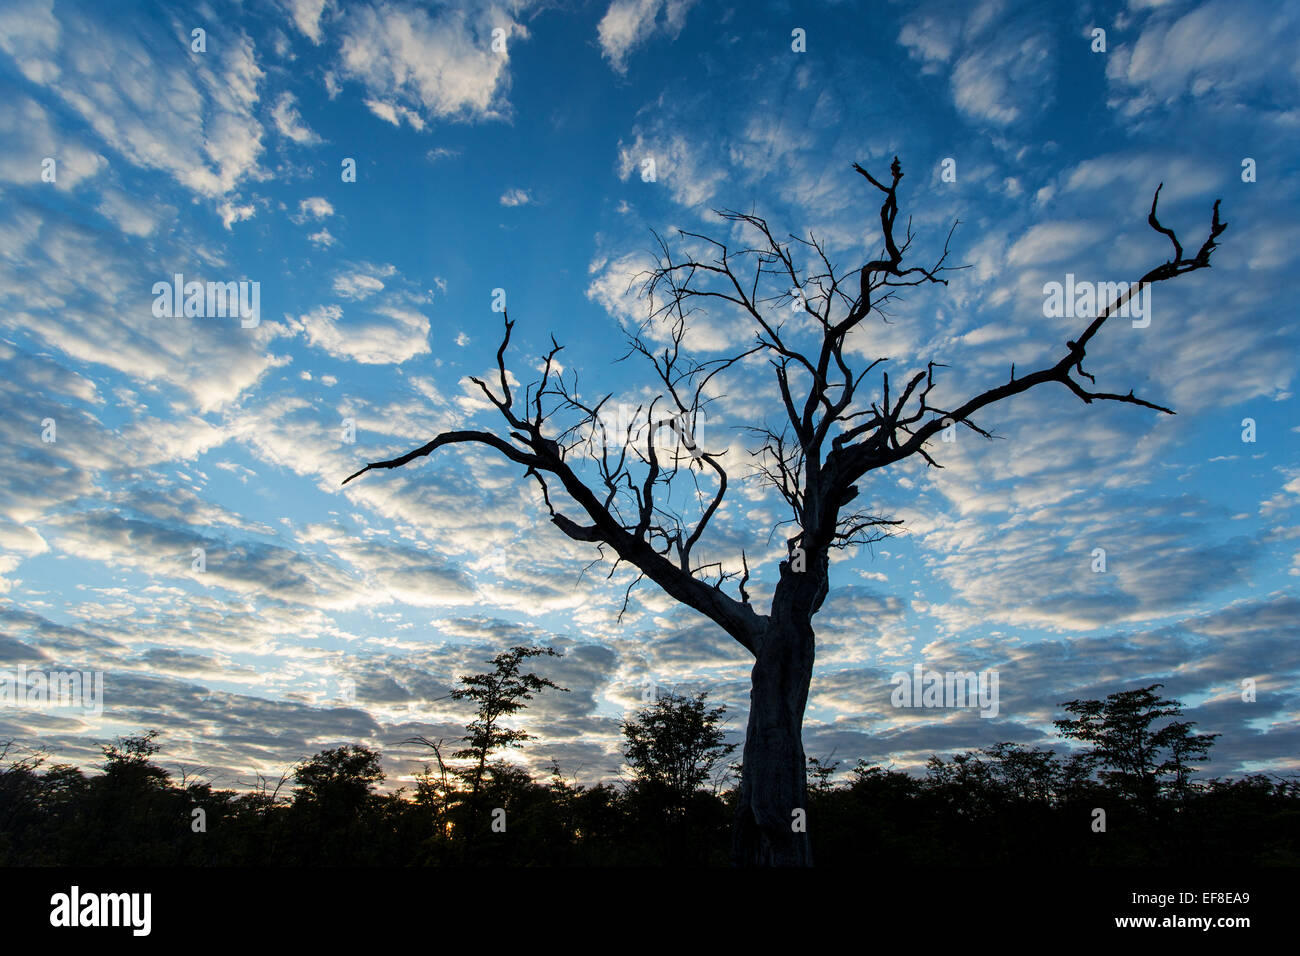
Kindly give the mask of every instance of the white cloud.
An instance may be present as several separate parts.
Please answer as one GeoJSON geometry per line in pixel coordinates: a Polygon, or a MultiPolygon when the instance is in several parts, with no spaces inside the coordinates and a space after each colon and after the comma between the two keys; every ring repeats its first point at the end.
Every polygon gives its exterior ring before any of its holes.
{"type": "Polygon", "coordinates": [[[627,57],[633,49],[643,44],[657,32],[675,39],[683,27],[687,14],[695,0],[613,0],[597,27],[598,38],[603,55],[617,72],[625,73],[627,69],[627,57]]]}
{"type": "Polygon", "coordinates": [[[49,550],[48,544],[42,536],[33,529],[0,518],[0,594],[8,592],[11,588],[13,582],[7,579],[27,558],[44,553],[49,550]]]}
{"type": "Polygon", "coordinates": [[[43,185],[43,163],[46,158],[55,159],[53,187],[68,191],[85,180],[95,177],[109,165],[106,158],[78,141],[78,137],[56,131],[49,115],[43,107],[25,95],[9,95],[0,100],[0,182],[43,185]]]}
{"type": "Polygon", "coordinates": [[[629,253],[613,260],[599,258],[591,263],[589,271],[593,276],[586,291],[587,298],[599,304],[612,316],[625,323],[638,324],[647,317],[647,308],[640,296],[640,287],[646,272],[654,267],[654,261],[650,256],[640,253],[629,253]]]}
{"type": "Polygon", "coordinates": [[[994,46],[980,48],[962,57],[954,67],[952,77],[953,99],[957,107],[971,117],[985,120],[997,126],[1005,126],[1020,118],[1027,108],[1041,106],[1049,97],[1044,94],[1042,82],[1048,74],[1049,63],[1046,47],[1037,39],[1029,39],[1015,47],[994,46]]]}
{"type": "Polygon", "coordinates": [[[508,207],[515,207],[529,204],[534,202],[526,190],[518,189],[513,189],[508,191],[501,196],[499,201],[501,205],[508,207]]]}
{"type": "Polygon", "coordinates": [[[1160,180],[1168,184],[1162,194],[1162,203],[1168,203],[1173,195],[1206,193],[1218,187],[1222,179],[1211,166],[1177,155],[1130,154],[1101,156],[1084,161],[1061,174],[1063,192],[1067,193],[1082,190],[1101,192],[1122,188],[1131,192],[1132,203],[1123,204],[1143,213],[1149,208],[1154,185],[1151,181],[1153,170],[1160,170],[1160,180]]]}
{"type": "Polygon", "coordinates": [[[1112,92],[1110,104],[1131,117],[1188,96],[1209,104],[1228,107],[1240,105],[1244,99],[1293,103],[1300,89],[1300,77],[1295,70],[1296,50],[1300,37],[1300,13],[1294,5],[1219,0],[1198,5],[1185,12],[1156,12],[1145,22],[1135,44],[1119,44],[1107,54],[1106,73],[1112,92]]]}
{"type": "Polygon", "coordinates": [[[355,274],[336,277],[334,284],[334,292],[345,298],[362,299],[373,293],[384,289],[384,282],[372,276],[355,274]]]}
{"type": "Polygon", "coordinates": [[[346,299],[360,300],[384,289],[385,285],[381,277],[393,276],[397,270],[391,265],[375,266],[367,264],[355,269],[344,272],[336,276],[333,283],[333,289],[336,294],[346,299]]]}
{"type": "Polygon", "coordinates": [[[632,179],[639,185],[645,182],[644,188],[653,189],[658,185],[666,186],[677,203],[687,207],[694,207],[706,204],[711,200],[717,189],[728,178],[724,166],[712,164],[681,133],[659,130],[647,133],[638,129],[631,145],[619,144],[618,175],[623,182],[632,179]],[[654,180],[646,179],[649,161],[653,163],[654,180]]]}
{"type": "Polygon", "coordinates": [[[300,32],[311,40],[313,44],[319,44],[322,38],[321,23],[322,15],[329,0],[286,0],[293,22],[300,32]]]}
{"type": "MultiPolygon", "coordinates": [[[[649,316],[648,300],[643,296],[642,289],[646,274],[656,264],[647,253],[629,253],[614,259],[599,257],[589,265],[590,280],[586,293],[588,299],[598,304],[627,329],[638,329],[648,341],[666,344],[670,339],[670,325],[661,317],[643,326],[649,316]]],[[[737,344],[752,338],[752,328],[738,311],[714,310],[695,314],[685,330],[682,347],[685,352],[701,354],[734,351],[737,344]]]]}
{"type": "Polygon", "coordinates": [[[162,220],[175,214],[174,208],[147,202],[116,189],[101,190],[101,200],[96,209],[99,213],[112,221],[126,234],[142,237],[152,234],[162,220]]]}
{"type": "Polygon", "coordinates": [[[228,200],[222,200],[217,207],[219,216],[225,229],[231,230],[233,223],[245,221],[254,217],[256,210],[253,204],[241,204],[228,200]]]}
{"type": "Polygon", "coordinates": [[[320,221],[334,214],[334,209],[331,203],[323,197],[309,197],[299,201],[299,211],[294,221],[301,223],[309,218],[320,221]]]}
{"type": "Polygon", "coordinates": [[[406,107],[374,99],[366,99],[365,104],[377,117],[395,126],[400,126],[404,119],[417,131],[423,130],[425,123],[419,113],[406,107]]]}
{"type": "Polygon", "coordinates": [[[191,54],[175,35],[157,26],[143,32],[125,30],[115,19],[77,13],[51,25],[50,3],[31,2],[8,12],[0,30],[0,48],[15,58],[26,77],[43,85],[86,122],[107,146],[139,167],[164,171],[185,187],[206,198],[218,199],[235,190],[242,181],[257,174],[263,131],[254,114],[259,98],[258,87],[264,76],[249,38],[235,33],[223,39],[221,55],[191,54]],[[187,69],[174,69],[174,58],[185,57],[187,69]]]}
{"type": "Polygon", "coordinates": [[[280,134],[301,145],[313,145],[321,142],[321,138],[306,126],[295,104],[295,99],[292,93],[285,91],[277,100],[271,114],[277,129],[280,134]]]}
{"type": "Polygon", "coordinates": [[[203,412],[220,408],[253,384],[270,368],[286,360],[268,353],[267,346],[285,329],[265,319],[256,327],[246,329],[222,319],[158,318],[152,314],[152,283],[181,270],[191,279],[239,279],[239,275],[223,275],[189,249],[181,253],[170,247],[148,259],[119,232],[57,218],[44,218],[30,207],[21,209],[0,206],[0,327],[17,329],[89,368],[114,368],[131,378],[183,394],[203,412]]]}
{"type": "Polygon", "coordinates": [[[910,55],[924,64],[923,73],[937,73],[938,65],[949,60],[956,48],[961,26],[959,18],[948,16],[927,16],[919,17],[904,23],[899,33],[899,43],[908,49],[910,55]]]}
{"type": "Polygon", "coordinates": [[[364,364],[400,364],[416,356],[430,352],[428,340],[430,325],[428,318],[414,309],[392,305],[379,305],[370,309],[362,319],[343,322],[344,310],[338,305],[322,305],[299,317],[296,326],[305,332],[309,345],[322,349],[337,358],[352,360],[364,364]]]}
{"type": "Polygon", "coordinates": [[[423,125],[422,116],[441,119],[481,119],[499,116],[505,108],[504,96],[509,84],[509,43],[528,34],[505,8],[495,5],[472,9],[444,8],[435,13],[386,1],[349,10],[345,23],[340,68],[344,74],[363,83],[370,95],[365,103],[378,116],[396,125],[404,119],[418,129],[423,125]],[[491,48],[493,29],[504,30],[507,53],[494,52],[491,48]]]}
{"type": "Polygon", "coordinates": [[[940,74],[951,63],[951,87],[954,105],[970,118],[1002,128],[1044,110],[1051,102],[1050,72],[1054,61],[1050,49],[1050,29],[1045,26],[1041,16],[1009,16],[1000,0],[989,0],[981,3],[955,6],[947,3],[922,4],[902,25],[898,39],[913,59],[921,62],[923,74],[940,74]]]}
{"type": "Polygon", "coordinates": [[[60,71],[53,59],[61,38],[61,27],[53,12],[53,0],[16,0],[0,7],[0,49],[13,58],[23,76],[34,84],[45,85],[53,83],[59,78],[60,71]]]}
{"type": "Polygon", "coordinates": [[[1046,222],[1037,224],[1028,229],[1011,247],[1007,254],[1007,263],[1014,266],[1037,265],[1060,262],[1075,256],[1099,240],[1103,234],[1102,228],[1094,223],[1076,221],[1072,222],[1046,222]]]}

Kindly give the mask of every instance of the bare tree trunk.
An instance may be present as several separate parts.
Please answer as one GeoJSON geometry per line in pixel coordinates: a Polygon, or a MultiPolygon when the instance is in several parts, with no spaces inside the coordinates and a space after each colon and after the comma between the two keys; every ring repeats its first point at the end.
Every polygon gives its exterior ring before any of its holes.
{"type": "Polygon", "coordinates": [[[934,267],[901,267],[912,233],[897,243],[894,234],[902,167],[895,156],[887,186],[857,163],[852,167],[885,196],[879,214],[886,255],[856,268],[859,295],[849,303],[854,272],[837,273],[820,241],[810,235],[796,254],[756,215],[722,211],[723,220],[757,234],[753,246],[736,250],[704,235],[678,230],[688,248],[701,242],[713,252],[675,257],[667,242],[658,237],[662,254],[642,288],[651,301],[650,319],[665,322],[672,345],[662,350],[634,332],[630,351],[647,357],[667,392],[667,418],[653,419],[657,398],[650,402],[648,420],[673,423],[695,466],[718,476],[717,490],[693,522],[663,510],[682,458],[656,454],[653,428],[645,428],[644,451],[632,427],[609,444],[600,411],[612,394],[590,406],[580,401],[556,357],[562,348],[554,339],[541,367],[542,377],[520,395],[512,391],[505,360],[514,323],[503,313],[505,332],[497,353],[498,391],[479,378],[471,379],[505,420],[498,430],[452,429],[397,457],[370,463],[344,480],[344,485],[372,470],[398,468],[447,446],[470,443],[494,449],[538,482],[550,520],[570,539],[611,549],[675,600],[707,616],[754,656],[750,713],[733,840],[733,861],[741,865],[810,866],[811,850],[804,820],[806,785],[801,733],[814,659],[813,618],[828,594],[828,549],[858,546],[888,537],[887,527],[902,521],[849,509],[867,475],[913,456],[938,467],[925,445],[956,424],[994,438],[971,419],[985,409],[1042,384],[1059,383],[1084,402],[1115,401],[1173,414],[1172,410],[1129,394],[1095,392],[1082,385],[1087,348],[1109,317],[1154,283],[1206,268],[1225,228],[1216,199],[1209,234],[1193,257],[1156,215],[1161,185],[1153,196],[1147,223],[1174,245],[1174,257],[1148,271],[1077,333],[1055,364],[1010,378],[952,408],[929,404],[937,362],[930,361],[891,393],[888,373],[881,372],[880,404],[859,386],[884,357],[855,373],[845,358],[846,341],[882,303],[906,286],[946,282],[948,240],[934,267]],[[782,562],[770,614],[756,612],[745,589],[751,574],[743,548],[737,598],[723,591],[723,563],[692,561],[693,549],[723,504],[729,477],[719,458],[687,439],[708,399],[704,391],[714,376],[760,352],[770,355],[790,432],[765,429],[759,469],[790,507],[797,532],[790,540],[790,560],[782,562]],[[682,348],[696,298],[737,304],[757,325],[755,345],[729,357],[696,362],[682,348]],[[797,288],[818,290],[803,309],[821,331],[821,347],[804,355],[788,342],[758,286],[766,274],[777,297],[797,288]],[[600,483],[588,484],[567,459],[579,448],[598,462],[600,483]],[[585,517],[581,522],[556,509],[547,480],[555,480],[585,517]],[[740,258],[755,262],[752,281],[732,269],[740,258]],[[553,419],[560,412],[579,418],[561,430],[553,419]],[[810,249],[821,264],[800,268],[810,249]],[[637,461],[646,465],[644,480],[631,474],[637,461]]]}
{"type": "Polygon", "coordinates": [[[792,581],[786,574],[774,598],[770,623],[752,670],[751,703],[743,755],[741,783],[733,830],[732,862],[738,866],[811,867],[812,857],[806,817],[806,765],[801,733],[815,657],[815,639],[810,614],[798,599],[808,591],[805,586],[786,587],[792,581]]]}

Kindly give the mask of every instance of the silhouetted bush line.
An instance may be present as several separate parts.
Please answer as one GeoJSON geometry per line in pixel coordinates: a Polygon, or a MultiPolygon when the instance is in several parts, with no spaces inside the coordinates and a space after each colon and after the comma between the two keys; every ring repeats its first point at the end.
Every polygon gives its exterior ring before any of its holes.
{"type": "MultiPolygon", "coordinates": [[[[178,781],[153,760],[160,748],[153,731],[104,747],[103,773],[93,775],[0,745],[0,865],[237,865],[562,866],[727,865],[736,792],[709,781],[713,767],[730,752],[717,729],[724,708],[707,709],[701,696],[663,698],[623,724],[634,779],[620,786],[572,784],[555,767],[549,780],[539,782],[518,766],[497,760],[458,767],[426,767],[411,790],[379,791],[384,776],[379,752],[354,744],[326,750],[296,765],[291,793],[264,784],[252,792],[215,791],[209,782],[178,781]]],[[[1300,865],[1300,780],[1262,775],[1192,781],[1190,764],[1204,759],[1216,735],[1193,735],[1190,722],[1154,723],[1179,713],[1178,702],[1159,699],[1155,685],[1093,701],[1073,701],[1063,706],[1075,717],[1055,722],[1062,735],[1091,745],[1070,755],[1008,743],[930,761],[920,777],[860,761],[837,783],[838,761],[808,760],[807,822],[818,866],[855,865],[866,859],[908,865],[1300,865]],[[1098,830],[1098,809],[1105,813],[1105,830],[1098,830]]]]}

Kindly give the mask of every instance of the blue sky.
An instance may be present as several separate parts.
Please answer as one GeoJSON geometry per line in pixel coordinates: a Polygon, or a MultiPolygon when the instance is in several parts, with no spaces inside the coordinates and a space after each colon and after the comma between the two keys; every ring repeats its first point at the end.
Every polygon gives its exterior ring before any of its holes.
{"type": "MultiPolygon", "coordinates": [[[[420,766],[409,736],[457,737],[468,715],[445,697],[454,681],[513,643],[552,644],[566,654],[546,667],[570,693],[542,695],[527,712],[527,762],[591,780],[619,774],[618,720],[650,686],[709,691],[744,728],[749,656],[713,625],[643,583],[618,620],[628,569],[581,572],[596,556],[546,522],[535,484],[488,451],[460,451],[339,486],[361,463],[411,449],[446,428],[496,424],[466,376],[490,373],[502,330],[493,290],[504,289],[515,328],[511,370],[530,382],[553,333],[584,393],[634,405],[657,394],[647,368],[616,360],[647,307],[629,282],[652,261],[653,231],[695,230],[738,241],[715,207],[759,213],[781,234],[815,232],[844,269],[878,254],[878,202],[850,163],[884,174],[896,154],[904,166],[900,198],[922,259],[937,252],[956,218],[950,285],[907,290],[851,342],[856,359],[890,358],[891,376],[943,361],[938,397],[964,398],[1057,355],[1076,325],[1043,315],[1046,281],[1131,281],[1170,255],[1144,219],[1161,181],[1161,217],[1193,249],[1204,237],[1216,197],[1229,227],[1209,269],[1154,287],[1150,327],[1110,323],[1088,354],[1099,387],[1173,406],[1177,417],[1039,388],[983,416],[996,442],[967,433],[934,449],[942,470],[911,460],[868,478],[863,498],[906,523],[901,535],[834,563],[805,735],[810,755],[918,768],[928,756],[1009,740],[1045,744],[1061,702],[1163,681],[1202,729],[1221,733],[1212,771],[1298,770],[1300,502],[1293,283],[1300,242],[1297,150],[1300,13],[1276,3],[935,3],[693,4],[690,0],[485,4],[285,0],[261,3],[111,4],[10,0],[0,10],[0,442],[0,668],[103,670],[104,714],[0,708],[0,736],[46,745],[58,759],[90,764],[111,735],[160,728],[170,763],[206,766],[218,786],[238,787],[339,741],[379,746],[399,783],[420,766]],[[999,670],[1000,712],[895,710],[890,675],[919,663],[937,670],[999,670]],[[199,281],[260,282],[260,320],[154,316],[152,286],[178,273],[199,281]]],[[[738,477],[700,558],[736,568],[744,548],[760,602],[774,581],[781,504],[747,469],[747,432],[777,410],[771,371],[759,360],[730,371],[697,435],[738,477]]],[[[742,350],[753,334],[737,314],[698,314],[686,343],[704,358],[742,350]]]]}

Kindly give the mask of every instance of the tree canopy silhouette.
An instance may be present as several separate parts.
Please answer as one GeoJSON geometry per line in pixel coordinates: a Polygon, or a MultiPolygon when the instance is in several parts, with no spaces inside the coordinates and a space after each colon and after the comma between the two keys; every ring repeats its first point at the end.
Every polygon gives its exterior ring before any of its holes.
{"type": "Polygon", "coordinates": [[[462,774],[471,786],[471,793],[476,797],[481,789],[490,756],[494,751],[517,747],[533,736],[521,729],[504,726],[500,719],[516,714],[535,693],[550,688],[568,692],[553,681],[530,672],[521,673],[521,664],[529,658],[539,656],[563,656],[552,648],[516,647],[497,655],[492,659],[493,671],[460,677],[461,688],[452,691],[451,698],[458,700],[472,700],[477,706],[475,719],[466,726],[465,746],[454,753],[453,757],[472,761],[462,774]]]}
{"type": "Polygon", "coordinates": [[[680,808],[703,786],[711,781],[718,767],[735,749],[737,745],[726,743],[720,720],[725,711],[724,707],[707,708],[707,691],[693,697],[671,694],[661,696],[650,706],[642,709],[621,725],[625,741],[624,756],[638,783],[663,793],[669,808],[680,808]]]}
{"type": "Polygon", "coordinates": [[[1208,759],[1208,751],[1219,734],[1198,734],[1191,732],[1195,722],[1171,721],[1160,726],[1153,726],[1158,720],[1182,715],[1180,702],[1163,698],[1156,693],[1164,685],[1157,683],[1145,687],[1111,694],[1104,700],[1073,700],[1063,705],[1072,718],[1056,720],[1055,725],[1063,736],[1090,744],[1084,756],[1093,767],[1100,768],[1101,779],[1148,808],[1163,787],[1182,797],[1186,794],[1194,764],[1208,759]]]}
{"type": "MultiPolygon", "coordinates": [[[[322,751],[296,764],[294,797],[287,801],[259,784],[242,793],[182,780],[154,762],[160,750],[153,733],[122,738],[117,747],[140,772],[86,774],[66,764],[44,767],[45,749],[0,740],[0,864],[7,865],[542,865],[720,865],[728,859],[728,817],[738,793],[704,786],[698,756],[719,745],[716,708],[705,708],[701,698],[677,698],[643,710],[628,722],[665,741],[652,747],[659,780],[681,782],[677,797],[642,785],[647,776],[637,769],[627,786],[570,783],[554,765],[549,782],[537,781],[516,764],[491,774],[484,787],[494,806],[510,807],[509,832],[479,834],[473,825],[467,778],[443,777],[448,793],[381,789],[380,753],[366,746],[346,745],[322,751]],[[646,716],[668,711],[671,718],[645,724],[646,716]]],[[[838,760],[809,758],[810,832],[820,862],[861,868],[864,859],[928,865],[973,861],[1022,865],[1297,865],[1300,861],[1300,778],[1275,774],[1188,781],[1184,788],[1156,756],[1143,764],[1162,784],[1145,792],[1085,748],[1061,750],[1000,742],[976,751],[932,757],[922,775],[858,761],[845,779],[834,780],[838,760]],[[1092,829],[1093,809],[1106,807],[1110,826],[1103,836],[1092,829]]],[[[1140,733],[1123,732],[1117,754],[1150,740],[1181,702],[1159,700],[1148,687],[1062,705],[1068,714],[1111,715],[1140,733]]],[[[1218,734],[1191,736],[1207,753],[1218,734]]],[[[1057,734],[1068,741],[1076,719],[1067,717],[1057,734]]],[[[1170,752],[1184,736],[1177,731],[1168,740],[1170,752]]]]}

